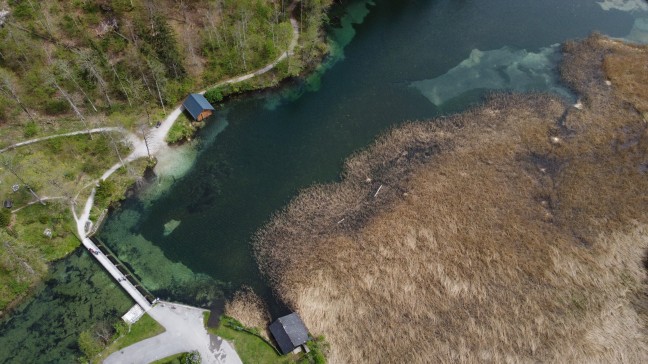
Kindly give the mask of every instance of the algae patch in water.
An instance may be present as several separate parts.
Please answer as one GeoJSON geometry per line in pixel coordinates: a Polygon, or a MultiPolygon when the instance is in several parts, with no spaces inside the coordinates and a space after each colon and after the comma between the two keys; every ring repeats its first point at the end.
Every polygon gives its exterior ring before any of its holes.
{"type": "Polygon", "coordinates": [[[558,44],[543,48],[536,52],[532,52],[522,49],[516,49],[509,47],[487,51],[475,49],[471,52],[469,57],[443,75],[432,79],[417,81],[410,84],[415,88],[434,104],[440,106],[461,95],[473,90],[512,90],[517,91],[548,90],[569,98],[569,92],[558,85],[556,65],[560,58],[559,47],[558,44]]]}
{"type": "Polygon", "coordinates": [[[122,315],[133,305],[133,301],[84,249],[79,249],[67,258],[53,264],[50,274],[41,286],[35,289],[34,299],[24,302],[7,318],[0,321],[0,363],[74,363],[81,354],[78,350],[77,341],[81,332],[88,329],[94,324],[101,321],[112,322],[122,315]]]}
{"type": "Polygon", "coordinates": [[[164,224],[164,236],[168,236],[170,234],[180,225],[181,221],[177,220],[171,220],[164,224]]]}
{"type": "MultiPolygon", "coordinates": [[[[160,248],[140,234],[132,234],[131,230],[138,224],[142,214],[134,210],[124,210],[106,223],[100,237],[106,242],[121,261],[126,262],[137,268],[136,273],[144,286],[162,299],[182,297],[183,302],[204,306],[208,306],[222,297],[222,283],[204,274],[194,272],[181,262],[175,261],[166,256],[160,248]]],[[[171,220],[164,225],[165,236],[169,234],[180,225],[180,221],[171,220]]]]}

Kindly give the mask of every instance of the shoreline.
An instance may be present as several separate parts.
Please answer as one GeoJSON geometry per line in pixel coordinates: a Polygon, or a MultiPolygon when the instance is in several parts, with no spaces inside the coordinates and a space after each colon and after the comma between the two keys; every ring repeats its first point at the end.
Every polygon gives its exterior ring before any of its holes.
{"type": "MultiPolygon", "coordinates": [[[[299,43],[300,30],[298,22],[295,17],[295,6],[300,1],[296,0],[289,5],[291,17],[290,21],[293,28],[293,38],[288,49],[277,58],[265,66],[241,76],[233,77],[219,82],[209,87],[196,91],[202,94],[212,89],[246,81],[268,73],[274,70],[278,64],[286,59],[295,55],[295,50],[299,43]]],[[[184,143],[185,142],[170,144],[166,142],[166,136],[171,128],[182,114],[183,108],[181,104],[171,111],[158,128],[150,128],[154,137],[146,141],[154,145],[150,152],[152,162],[155,162],[158,155],[168,150],[184,143]]],[[[148,153],[146,143],[136,135],[118,127],[106,127],[101,130],[123,132],[133,147],[132,152],[120,162],[115,164],[103,173],[97,182],[106,180],[114,173],[121,168],[136,160],[147,157],[148,153]]],[[[255,89],[234,94],[228,100],[241,98],[258,93],[268,92],[284,87],[300,78],[312,73],[325,61],[328,54],[322,53],[318,63],[310,64],[297,76],[288,76],[279,80],[277,85],[262,86],[255,89]]],[[[90,196],[83,205],[85,206],[77,218],[74,204],[70,206],[76,226],[76,235],[81,243],[85,234],[85,224],[89,219],[94,202],[94,194],[97,186],[93,186],[90,196]]],[[[19,298],[12,300],[0,314],[0,319],[10,319],[12,313],[20,304],[33,295],[36,288],[42,284],[45,280],[40,280],[33,283],[31,287],[19,298]]],[[[86,134],[87,131],[65,133],[60,135],[52,135],[19,143],[5,147],[3,151],[42,141],[69,135],[86,134]]],[[[80,245],[64,256],[52,261],[47,262],[48,267],[65,259],[80,249],[84,249],[83,244],[80,245]]],[[[109,201],[108,210],[115,203],[123,200],[125,193],[136,185],[134,181],[119,198],[109,201]]],[[[327,36],[323,29],[320,33],[319,41],[326,41],[327,36]]],[[[191,138],[195,137],[201,128],[194,131],[191,138]]],[[[98,230],[90,230],[96,234],[98,230]]],[[[91,132],[98,132],[92,128],[91,132]]]]}

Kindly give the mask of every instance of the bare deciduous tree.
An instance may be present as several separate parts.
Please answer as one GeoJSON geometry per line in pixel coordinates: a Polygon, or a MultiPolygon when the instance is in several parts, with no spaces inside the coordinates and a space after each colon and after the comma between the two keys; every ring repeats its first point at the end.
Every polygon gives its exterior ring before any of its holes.
{"type": "Polygon", "coordinates": [[[148,65],[155,84],[160,104],[162,106],[164,115],[166,115],[166,110],[163,98],[161,88],[165,85],[166,81],[164,66],[160,63],[156,61],[152,60],[148,60],[148,65]]]}
{"type": "Polygon", "coordinates": [[[6,94],[16,101],[23,111],[27,114],[31,121],[35,121],[33,117],[25,105],[20,98],[16,90],[15,86],[11,80],[8,75],[4,74],[0,81],[0,91],[6,94]]]}
{"type": "Polygon", "coordinates": [[[103,77],[99,68],[97,64],[98,62],[96,58],[92,53],[92,51],[87,50],[84,50],[76,52],[77,56],[82,68],[86,70],[97,82],[107,102],[110,107],[112,106],[112,102],[109,95],[109,87],[107,83],[103,77]]]}
{"type": "Polygon", "coordinates": [[[67,61],[61,60],[55,60],[54,65],[55,69],[63,75],[67,79],[71,81],[84,96],[91,106],[96,113],[98,111],[94,104],[89,96],[81,86],[76,79],[76,78],[70,69],[70,65],[67,61]]]}
{"type": "Polygon", "coordinates": [[[68,102],[79,119],[83,123],[85,127],[88,132],[90,139],[93,139],[92,135],[89,130],[89,126],[85,118],[79,109],[69,95],[64,89],[60,87],[54,76],[50,76],[49,81],[56,89],[57,88],[62,95],[68,102]]]}

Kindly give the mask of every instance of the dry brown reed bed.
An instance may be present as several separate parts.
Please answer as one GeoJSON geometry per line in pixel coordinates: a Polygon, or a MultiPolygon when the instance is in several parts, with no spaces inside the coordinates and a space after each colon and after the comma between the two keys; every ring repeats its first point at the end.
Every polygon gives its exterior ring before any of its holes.
{"type": "Polygon", "coordinates": [[[259,328],[262,335],[267,338],[269,337],[264,329],[270,324],[270,316],[262,299],[252,291],[252,289],[248,287],[243,287],[241,290],[237,291],[232,299],[226,302],[225,307],[225,314],[236,319],[246,327],[251,328],[259,328]]]}
{"type": "Polygon", "coordinates": [[[348,159],[342,183],[312,187],[302,193],[258,234],[255,245],[258,260],[284,300],[297,309],[312,333],[325,335],[331,346],[328,356],[332,363],[573,362],[647,362],[646,273],[641,264],[648,245],[648,166],[646,125],[631,94],[606,84],[602,66],[604,55],[618,55],[619,46],[597,35],[582,42],[567,43],[562,73],[567,83],[584,98],[584,109],[566,108],[562,101],[547,95],[496,96],[480,108],[433,122],[413,123],[389,132],[366,151],[348,159]]]}

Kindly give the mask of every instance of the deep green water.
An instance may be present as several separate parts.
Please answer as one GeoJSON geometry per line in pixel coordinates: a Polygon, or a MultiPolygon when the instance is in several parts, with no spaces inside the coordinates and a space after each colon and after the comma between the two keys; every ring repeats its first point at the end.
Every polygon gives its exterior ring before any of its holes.
{"type": "MultiPolygon", "coordinates": [[[[371,4],[359,0],[335,10],[333,15],[346,15],[331,32],[335,54],[325,67],[309,79],[279,90],[228,103],[213,119],[197,140],[160,162],[159,179],[109,217],[100,237],[129,265],[147,287],[163,298],[208,306],[243,285],[250,285],[267,300],[274,314],[281,313],[284,308],[275,301],[252,256],[250,241],[252,234],[302,188],[317,183],[337,181],[344,158],[367,145],[381,132],[406,121],[428,118],[465,109],[493,90],[547,91],[573,97],[557,83],[556,65],[560,58],[558,42],[587,36],[593,29],[615,37],[642,36],[633,25],[636,18],[648,17],[648,13],[605,10],[593,0],[534,0],[398,1],[378,0],[371,4]]],[[[60,362],[74,357],[76,334],[91,321],[123,313],[131,303],[121,293],[111,294],[103,309],[97,309],[105,291],[114,292],[114,287],[96,267],[85,267],[85,273],[49,282],[7,322],[0,325],[0,358],[10,358],[4,362],[60,362]],[[79,286],[88,280],[86,274],[97,280],[92,286],[97,295],[86,297],[79,286]],[[30,353],[51,353],[34,361],[30,353]],[[57,324],[79,320],[78,326],[57,324]],[[59,296],[59,290],[75,292],[59,296]]],[[[87,258],[74,256],[55,265],[54,271],[76,270],[87,258]]]]}

